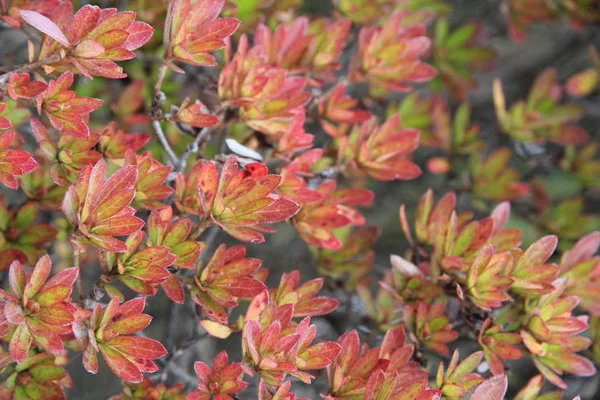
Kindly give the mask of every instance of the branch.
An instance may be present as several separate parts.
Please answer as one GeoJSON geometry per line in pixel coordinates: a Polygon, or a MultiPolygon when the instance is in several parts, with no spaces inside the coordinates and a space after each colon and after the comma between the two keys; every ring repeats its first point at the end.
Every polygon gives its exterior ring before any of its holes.
{"type": "Polygon", "coordinates": [[[5,83],[8,79],[13,73],[27,73],[32,72],[40,68],[45,65],[52,64],[63,60],[63,56],[59,53],[54,55],[50,56],[36,62],[23,64],[16,66],[6,67],[10,69],[4,71],[5,73],[0,76],[0,84],[5,83]]]}
{"type": "MultiPolygon", "coordinates": [[[[170,371],[175,373],[174,368],[177,364],[173,362],[175,360],[187,351],[191,347],[211,336],[207,332],[203,332],[205,333],[199,335],[197,334],[186,340],[178,346],[175,347],[165,358],[161,360],[164,366],[162,371],[159,376],[159,381],[162,383],[166,382],[168,376],[168,372],[170,371]]],[[[194,384],[197,382],[196,378],[192,378],[194,384]]],[[[182,369],[177,366],[176,368],[182,369]]]]}
{"type": "Polygon", "coordinates": [[[75,268],[77,268],[78,272],[77,276],[76,285],[78,293],[78,299],[81,306],[83,307],[83,302],[84,298],[80,264],[80,255],[79,250],[75,249],[74,253],[73,254],[73,264],[75,268]]]}
{"type": "Polygon", "coordinates": [[[9,67],[10,69],[6,72],[0,76],[0,99],[5,96],[6,90],[6,83],[9,79],[12,74],[17,73],[27,73],[32,72],[46,65],[55,63],[60,61],[63,59],[63,55],[59,53],[45,58],[36,62],[32,63],[23,64],[18,66],[9,67]]]}
{"type": "Polygon", "coordinates": [[[186,167],[188,158],[192,154],[198,153],[200,147],[213,130],[213,129],[205,127],[200,132],[196,137],[193,142],[189,145],[181,156],[179,162],[177,170],[180,173],[184,171],[186,167]]]}
{"type": "Polygon", "coordinates": [[[176,364],[173,363],[168,366],[168,370],[174,374],[178,382],[183,382],[186,386],[190,386],[194,387],[198,384],[198,379],[194,376],[189,373],[183,368],[176,364]]]}
{"type": "Polygon", "coordinates": [[[154,130],[167,154],[168,154],[171,164],[175,167],[179,165],[179,161],[167,140],[159,121],[153,119],[152,124],[154,130]]]}

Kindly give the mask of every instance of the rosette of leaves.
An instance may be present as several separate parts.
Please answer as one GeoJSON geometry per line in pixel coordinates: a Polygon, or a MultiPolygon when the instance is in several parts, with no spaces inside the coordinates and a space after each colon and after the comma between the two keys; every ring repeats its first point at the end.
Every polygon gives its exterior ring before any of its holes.
{"type": "Polygon", "coordinates": [[[375,295],[372,295],[368,287],[364,284],[359,284],[356,289],[359,297],[367,315],[369,316],[372,322],[373,328],[381,332],[386,332],[391,329],[397,328],[402,326],[402,319],[403,315],[402,308],[404,304],[402,299],[396,293],[389,290],[386,286],[391,279],[389,272],[384,276],[384,280],[379,282],[379,286],[376,291],[375,295]]]}
{"type": "Polygon", "coordinates": [[[312,246],[333,250],[339,249],[342,245],[339,239],[335,234],[335,230],[349,226],[361,226],[365,224],[365,217],[353,207],[361,205],[369,205],[374,197],[374,193],[366,189],[358,188],[344,188],[336,189],[337,184],[336,180],[327,180],[318,186],[315,191],[321,196],[313,201],[308,201],[301,206],[299,213],[293,217],[292,222],[303,240],[312,246]]]}
{"type": "Polygon", "coordinates": [[[431,245],[432,251],[429,267],[434,276],[439,274],[441,269],[451,273],[466,272],[480,249],[487,244],[493,245],[497,252],[509,251],[520,244],[521,231],[517,229],[505,229],[504,226],[510,214],[510,203],[502,203],[495,208],[490,216],[481,220],[471,221],[472,213],[455,214],[456,194],[451,192],[443,196],[434,207],[433,191],[429,190],[420,198],[415,211],[415,239],[413,239],[406,216],[404,205],[400,209],[400,218],[404,233],[408,240],[426,249],[431,245]]]}
{"type": "Polygon", "coordinates": [[[445,372],[441,361],[437,371],[436,380],[436,387],[441,390],[444,397],[450,399],[459,399],[471,388],[485,380],[478,374],[473,372],[479,365],[483,357],[482,352],[476,352],[471,354],[459,363],[459,355],[458,350],[455,350],[448,366],[445,372]]]}
{"type": "Polygon", "coordinates": [[[135,208],[144,208],[153,209],[165,205],[162,201],[174,192],[172,188],[164,183],[171,171],[171,167],[164,165],[153,159],[152,154],[148,152],[137,156],[132,151],[128,150],[125,155],[124,165],[129,165],[136,166],[138,171],[138,176],[135,187],[135,196],[132,203],[135,208]]]}
{"type": "Polygon", "coordinates": [[[319,100],[318,108],[320,117],[319,122],[324,131],[329,135],[333,137],[341,137],[345,136],[353,125],[365,123],[372,116],[368,111],[357,109],[358,101],[350,96],[345,95],[346,85],[342,84],[338,84],[332,88],[323,96],[319,100]]]}
{"type": "Polygon", "coordinates": [[[493,246],[487,245],[480,250],[480,251],[471,265],[467,274],[466,287],[470,299],[476,306],[490,312],[492,308],[500,307],[504,301],[512,300],[507,293],[514,280],[505,274],[505,271],[510,270],[510,266],[512,259],[510,255],[505,253],[494,254],[493,246]]]}
{"type": "Polygon", "coordinates": [[[65,69],[67,64],[71,64],[82,74],[89,78],[96,76],[116,79],[126,77],[121,68],[114,62],[135,58],[135,50],[147,42],[155,30],[149,25],[140,21],[135,21],[136,13],[131,11],[119,12],[114,8],[101,9],[97,6],[87,5],[81,7],[74,15],[71,1],[65,1],[58,4],[46,17],[36,11],[27,10],[20,13],[24,20],[43,33],[42,39],[38,56],[40,60],[61,54],[59,61],[48,63],[59,70],[65,69]]]}
{"type": "Polygon", "coordinates": [[[143,381],[143,373],[150,373],[158,371],[158,367],[152,360],[166,355],[167,351],[161,343],[149,338],[138,336],[127,336],[143,330],[151,321],[153,317],[142,313],[145,306],[146,297],[138,297],[119,305],[119,299],[115,297],[104,308],[99,304],[95,305],[92,313],[84,312],[81,318],[76,321],[73,327],[76,339],[84,345],[83,360],[83,366],[89,372],[95,374],[98,370],[98,351],[101,354],[106,364],[113,373],[125,382],[139,383],[143,381]]]}
{"type": "Polygon", "coordinates": [[[419,146],[419,131],[415,129],[401,129],[399,115],[394,115],[380,125],[374,117],[360,125],[355,125],[346,140],[342,140],[340,144],[340,151],[344,159],[349,163],[348,168],[351,172],[357,171],[374,179],[382,181],[414,179],[421,174],[421,169],[410,160],[410,155],[419,146]]]}
{"type": "Polygon", "coordinates": [[[343,284],[346,290],[353,290],[362,279],[366,273],[372,269],[374,264],[375,254],[371,248],[379,235],[380,229],[376,227],[362,227],[354,229],[346,227],[336,231],[336,235],[341,243],[341,247],[337,250],[331,250],[315,247],[311,247],[311,252],[315,255],[317,262],[317,269],[319,274],[333,279],[343,284]]]}
{"type": "Polygon", "coordinates": [[[554,282],[552,291],[539,298],[525,310],[529,314],[520,332],[522,339],[536,366],[546,379],[562,389],[566,389],[568,385],[559,377],[565,372],[579,376],[591,376],[595,374],[596,369],[590,360],[575,353],[587,349],[592,341],[586,337],[578,335],[588,328],[587,317],[583,316],[578,317],[572,316],[572,312],[579,303],[578,297],[563,295],[568,284],[564,278],[554,282]]]}
{"type": "Polygon", "coordinates": [[[443,292],[439,286],[420,268],[414,264],[398,255],[391,255],[390,260],[392,269],[384,274],[383,278],[379,283],[380,287],[385,290],[391,295],[399,301],[406,304],[415,304],[421,301],[430,303],[435,299],[442,295],[443,292]]]}
{"type": "Polygon", "coordinates": [[[386,20],[383,24],[370,27],[362,27],[359,33],[358,42],[358,48],[351,62],[349,79],[352,83],[366,81],[369,85],[369,94],[375,97],[383,97],[386,93],[395,91],[406,92],[413,90],[409,84],[429,81],[438,74],[435,68],[420,60],[429,50],[431,46],[431,41],[426,35],[426,28],[423,24],[407,26],[403,25],[404,13],[396,12],[386,20]]]}
{"type": "Polygon", "coordinates": [[[204,163],[199,172],[198,179],[197,195],[200,199],[198,213],[201,217],[200,224],[206,226],[213,223],[235,238],[241,241],[257,243],[264,242],[264,238],[260,231],[269,232],[274,231],[265,225],[286,220],[296,214],[299,208],[295,202],[278,196],[273,193],[281,182],[281,176],[269,174],[265,165],[257,163],[247,164],[243,170],[239,168],[237,159],[230,157],[219,172],[215,163],[211,162],[204,163]]]}
{"type": "MultiPolygon", "coordinates": [[[[15,132],[12,127],[11,122],[6,118],[0,115],[0,182],[13,190],[18,188],[18,182],[15,176],[20,176],[32,171],[39,165],[32,155],[24,150],[16,149],[10,150],[9,148],[12,144],[15,138],[15,132]]],[[[0,103],[0,113],[4,111],[7,105],[0,103]]]]}
{"type": "Polygon", "coordinates": [[[0,196],[0,270],[6,270],[14,260],[32,265],[44,254],[44,245],[54,240],[57,234],[57,229],[47,224],[35,224],[40,208],[39,202],[28,202],[16,209],[11,210],[5,205],[3,196],[0,196]]]}
{"type": "Polygon", "coordinates": [[[19,363],[27,359],[29,351],[33,346],[38,346],[51,353],[57,355],[64,353],[64,346],[60,335],[70,333],[76,308],[71,302],[70,296],[73,284],[77,277],[79,272],[77,268],[67,268],[48,280],[52,268],[50,256],[46,255],[39,260],[31,273],[26,273],[20,261],[14,261],[11,265],[9,273],[10,293],[0,289],[0,336],[9,336],[9,353],[12,360],[19,363]]]}
{"type": "Polygon", "coordinates": [[[370,376],[365,389],[365,398],[380,400],[407,400],[412,399],[416,395],[418,399],[429,400],[436,400],[440,398],[440,391],[428,388],[426,382],[421,381],[417,382],[407,382],[402,380],[395,371],[391,371],[383,372],[380,368],[370,376]]]}
{"type": "Polygon", "coordinates": [[[225,40],[235,32],[241,22],[233,18],[217,18],[222,10],[225,0],[200,0],[196,1],[186,0],[175,0],[169,2],[164,32],[164,42],[165,54],[163,60],[168,67],[178,72],[185,72],[173,63],[178,62],[199,66],[216,66],[216,59],[211,52],[224,48],[226,44],[225,40]]]}
{"type": "Polygon", "coordinates": [[[300,72],[332,79],[334,78],[333,72],[339,68],[337,60],[345,46],[351,26],[351,21],[342,19],[336,21],[323,18],[312,21],[305,17],[299,17],[291,24],[281,24],[272,32],[269,28],[262,24],[257,27],[254,37],[255,45],[262,46],[269,64],[281,68],[296,72],[300,72]]]}
{"type": "MultiPolygon", "coordinates": [[[[370,393],[377,393],[377,386],[387,382],[389,390],[394,392],[396,397],[376,397],[384,399],[389,398],[407,400],[410,393],[424,396],[423,399],[435,399],[435,395],[439,397],[440,391],[428,389],[427,372],[419,368],[415,361],[409,361],[414,351],[413,346],[405,344],[405,336],[403,328],[389,329],[384,338],[379,348],[369,348],[365,343],[361,346],[357,332],[353,330],[342,335],[338,340],[341,350],[332,364],[327,367],[328,386],[326,399],[352,399],[364,396],[370,393]]],[[[379,394],[384,395],[385,391],[379,394]]]]}
{"type": "Polygon", "coordinates": [[[37,110],[40,115],[43,111],[48,118],[52,126],[61,133],[81,138],[86,138],[90,136],[89,121],[89,114],[97,109],[103,104],[103,100],[77,96],[75,92],[70,89],[74,82],[74,75],[70,70],[61,75],[57,80],[50,80],[47,88],[43,93],[36,97],[37,110]]]}
{"type": "Polygon", "coordinates": [[[482,160],[479,155],[474,155],[470,160],[469,170],[473,195],[483,199],[495,201],[511,201],[523,197],[529,193],[530,189],[529,184],[519,181],[521,174],[517,169],[508,166],[512,156],[512,151],[508,148],[502,148],[494,151],[486,158],[482,160]]]}
{"type": "Polygon", "coordinates": [[[67,398],[63,387],[71,387],[72,383],[71,378],[64,368],[60,364],[57,357],[49,353],[44,352],[32,355],[18,363],[14,364],[7,353],[0,349],[0,374],[6,377],[0,385],[0,398],[5,399],[33,399],[66,400],[67,398]]]}
{"type": "Polygon", "coordinates": [[[93,149],[98,143],[100,139],[99,135],[92,133],[86,138],[80,138],[69,135],[61,135],[55,144],[44,125],[37,118],[32,118],[30,122],[32,131],[38,144],[46,157],[50,161],[49,172],[52,179],[56,184],[63,186],[73,183],[80,170],[87,164],[95,164],[103,156],[93,149]]]}
{"type": "MultiPolygon", "coordinates": [[[[451,31],[448,19],[442,18],[436,21],[433,44],[433,64],[438,71],[441,82],[457,100],[464,101],[470,91],[477,87],[477,82],[473,76],[473,72],[482,70],[489,66],[497,54],[491,48],[485,45],[481,37],[481,26],[474,23],[462,24],[451,31]]],[[[435,89],[441,89],[438,83],[435,89]]]]}
{"type": "MultiPolygon", "coordinates": [[[[333,342],[321,342],[311,345],[316,335],[316,327],[310,324],[310,317],[306,317],[295,327],[289,325],[291,317],[290,313],[282,320],[267,310],[281,314],[273,302],[271,307],[267,306],[263,312],[258,315],[258,320],[247,317],[243,333],[243,354],[244,360],[259,376],[267,385],[277,386],[281,385],[288,374],[301,380],[305,383],[309,383],[315,377],[304,371],[322,369],[331,364],[340,351],[340,346],[333,342]]],[[[293,313],[293,305],[286,305],[282,308],[293,313]]]]}
{"type": "Polygon", "coordinates": [[[559,277],[567,279],[567,287],[566,292],[570,295],[577,296],[581,302],[579,306],[590,312],[593,315],[600,315],[600,305],[596,300],[596,295],[600,290],[600,256],[594,256],[600,246],[600,232],[597,231],[584,236],[569,250],[563,253],[559,266],[560,270],[559,277]]]}
{"type": "Polygon", "coordinates": [[[294,116],[300,113],[304,113],[304,108],[311,98],[311,93],[305,91],[308,82],[307,79],[291,75],[289,71],[282,69],[272,68],[265,70],[264,78],[268,79],[269,84],[262,85],[259,92],[255,94],[254,101],[241,107],[239,111],[240,119],[251,128],[270,136],[277,136],[278,132],[286,131],[294,116]]]}
{"type": "Polygon", "coordinates": [[[100,136],[99,147],[103,156],[109,159],[123,159],[127,151],[137,152],[139,150],[150,141],[151,137],[148,135],[140,133],[127,133],[121,129],[117,129],[117,124],[113,121],[108,124],[98,132],[100,136]]]}
{"type": "Polygon", "coordinates": [[[291,385],[291,381],[287,380],[281,385],[276,389],[275,393],[271,393],[271,389],[262,381],[260,381],[258,391],[258,400],[310,400],[307,398],[301,398],[297,397],[294,393],[290,392],[291,385]]]}
{"type": "Polygon", "coordinates": [[[514,261],[506,271],[512,280],[511,291],[520,295],[527,296],[540,296],[553,291],[554,289],[553,283],[559,272],[559,268],[556,264],[547,262],[556,249],[558,241],[556,236],[550,235],[542,238],[533,243],[524,251],[520,249],[516,248],[510,251],[514,261]]]}
{"type": "Polygon", "coordinates": [[[6,88],[7,93],[12,100],[16,101],[20,98],[25,99],[31,99],[37,96],[46,90],[48,86],[45,82],[37,80],[32,81],[30,73],[19,73],[15,72],[10,75],[6,88]]]}
{"type": "Polygon", "coordinates": [[[164,246],[170,248],[170,253],[178,257],[172,264],[177,267],[190,269],[195,267],[195,262],[198,258],[205,247],[204,243],[188,239],[190,235],[193,225],[189,218],[181,217],[173,219],[173,211],[171,206],[166,206],[160,209],[152,211],[148,219],[146,227],[148,235],[148,245],[153,246],[164,246]]]}
{"type": "Polygon", "coordinates": [[[439,300],[429,305],[423,301],[415,305],[407,305],[404,309],[404,317],[406,330],[409,332],[409,338],[417,344],[428,348],[440,354],[448,354],[449,350],[447,344],[458,338],[459,334],[452,327],[449,321],[449,317],[445,314],[446,300],[439,300]]]}
{"type": "Polygon", "coordinates": [[[239,113],[240,119],[250,127],[267,135],[272,135],[285,131],[292,117],[298,113],[303,113],[305,105],[311,97],[310,93],[304,91],[308,79],[299,76],[295,76],[288,70],[272,66],[268,62],[262,46],[256,46],[249,49],[247,36],[243,35],[238,46],[237,51],[232,60],[224,67],[219,76],[218,91],[221,100],[240,108],[239,113]]]}
{"type": "MultiPolygon", "coordinates": [[[[104,279],[109,280],[115,278],[134,291],[147,296],[152,296],[156,294],[159,284],[163,287],[167,296],[177,303],[183,303],[183,292],[176,278],[172,276],[167,267],[171,266],[178,256],[171,253],[169,248],[165,246],[150,246],[139,249],[145,237],[144,231],[136,231],[129,236],[126,241],[127,251],[120,253],[106,253],[106,267],[104,279]]],[[[112,286],[111,294],[116,295],[123,300],[124,296],[112,286]]]]}
{"type": "Polygon", "coordinates": [[[29,200],[37,202],[42,206],[52,210],[60,210],[62,201],[67,188],[66,186],[59,186],[53,181],[48,171],[49,167],[48,161],[44,158],[40,157],[35,159],[41,167],[35,169],[31,172],[21,177],[21,189],[29,200]]]}
{"type": "Polygon", "coordinates": [[[312,78],[316,79],[317,83],[335,81],[335,72],[339,70],[341,66],[339,61],[343,51],[346,46],[351,27],[351,21],[344,19],[337,19],[318,18],[309,22],[308,31],[314,38],[309,45],[305,58],[312,78]]]}
{"type": "Polygon", "coordinates": [[[243,371],[241,363],[229,363],[229,358],[226,352],[222,350],[214,359],[212,369],[202,362],[196,362],[193,369],[198,377],[198,390],[193,391],[187,396],[187,400],[210,400],[211,398],[227,400],[233,398],[231,396],[244,390],[249,384],[242,380],[243,375],[243,371]]]}
{"type": "Polygon", "coordinates": [[[235,246],[227,249],[225,243],[217,248],[213,256],[206,266],[199,264],[194,277],[194,283],[190,292],[193,301],[199,305],[204,313],[212,320],[222,325],[227,325],[228,316],[227,308],[236,307],[240,298],[251,299],[265,290],[266,286],[252,275],[261,265],[261,260],[245,257],[246,249],[242,246],[235,246]]]}
{"type": "Polygon", "coordinates": [[[300,274],[297,269],[288,274],[284,273],[281,278],[278,288],[273,290],[269,290],[271,301],[275,302],[278,306],[283,306],[291,303],[294,307],[293,317],[319,316],[328,314],[337,308],[340,304],[338,300],[323,296],[314,296],[320,291],[324,283],[324,278],[317,278],[298,285],[300,280],[300,274]]]}
{"type": "Polygon", "coordinates": [[[136,210],[129,206],[135,196],[135,185],[138,175],[136,166],[126,166],[120,169],[105,181],[106,171],[106,163],[102,158],[94,165],[88,164],[80,171],[74,184],[69,187],[62,203],[62,209],[75,231],[70,240],[76,251],[85,251],[85,245],[89,243],[101,249],[111,252],[123,252],[128,250],[126,245],[115,237],[130,234],[139,230],[145,224],[142,220],[134,216],[136,210]]]}
{"type": "Polygon", "coordinates": [[[585,202],[583,196],[577,196],[565,199],[555,204],[552,203],[543,189],[540,185],[535,185],[535,194],[538,216],[541,225],[549,232],[560,236],[560,248],[564,248],[572,244],[573,241],[594,230],[598,223],[598,215],[585,213],[585,202]]]}
{"type": "Polygon", "coordinates": [[[305,55],[315,36],[308,33],[309,21],[308,17],[299,17],[289,24],[281,24],[277,26],[273,32],[263,24],[258,25],[253,38],[255,45],[263,48],[268,63],[276,67],[292,71],[305,72],[309,72],[303,67],[305,55]]]}
{"type": "Polygon", "coordinates": [[[520,100],[507,110],[500,80],[494,80],[493,94],[497,117],[503,132],[519,141],[543,144],[548,140],[565,145],[576,145],[583,144],[588,141],[589,135],[584,129],[575,124],[580,118],[583,111],[579,106],[570,104],[560,105],[561,89],[557,82],[557,75],[555,69],[547,69],[538,76],[532,86],[526,101],[520,100]]]}
{"type": "Polygon", "coordinates": [[[313,147],[315,136],[307,133],[304,128],[305,120],[305,113],[297,113],[292,118],[286,130],[277,135],[277,142],[276,153],[281,159],[288,160],[296,153],[310,149],[313,147]]]}
{"type": "Polygon", "coordinates": [[[480,149],[482,143],[479,136],[479,124],[470,124],[471,110],[469,103],[462,103],[452,115],[446,102],[442,97],[435,95],[421,99],[417,93],[411,93],[395,108],[391,108],[390,115],[395,111],[400,115],[402,128],[418,128],[420,132],[420,145],[425,147],[440,148],[448,155],[457,154],[469,154],[480,149]]]}
{"type": "Polygon", "coordinates": [[[522,352],[517,346],[522,342],[521,336],[517,333],[503,331],[501,325],[493,325],[492,319],[487,318],[482,325],[479,332],[478,341],[482,348],[485,359],[490,367],[490,371],[495,375],[500,375],[504,373],[504,367],[501,359],[514,360],[521,358],[522,352]]]}

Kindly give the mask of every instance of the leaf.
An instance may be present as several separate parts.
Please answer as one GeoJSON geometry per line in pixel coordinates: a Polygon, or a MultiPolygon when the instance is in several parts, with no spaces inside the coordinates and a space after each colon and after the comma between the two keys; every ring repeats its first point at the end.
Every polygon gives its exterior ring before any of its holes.
{"type": "Polygon", "coordinates": [[[27,22],[34,27],[52,38],[66,47],[71,46],[67,38],[56,24],[48,18],[41,14],[35,11],[27,10],[20,10],[20,14],[23,19],[27,22]]]}
{"type": "Polygon", "coordinates": [[[506,375],[499,375],[491,378],[485,381],[476,388],[469,398],[469,400],[503,400],[507,390],[508,384],[506,375]]]}
{"type": "Polygon", "coordinates": [[[210,320],[201,320],[200,323],[205,330],[212,336],[216,337],[220,339],[225,339],[230,336],[233,331],[227,326],[218,323],[210,320]]]}
{"type": "Polygon", "coordinates": [[[237,155],[245,158],[249,158],[254,160],[262,162],[263,158],[259,153],[247,147],[242,145],[234,139],[228,138],[225,140],[228,147],[231,151],[237,155]]]}
{"type": "Polygon", "coordinates": [[[134,336],[118,336],[105,342],[106,345],[126,355],[138,358],[149,358],[154,359],[159,358],[167,354],[167,351],[161,343],[155,340],[147,338],[134,336]]]}
{"type": "Polygon", "coordinates": [[[566,90],[569,95],[577,97],[589,95],[592,92],[597,88],[599,81],[599,76],[598,70],[593,68],[589,68],[574,75],[570,77],[567,81],[565,85],[566,90]]]}
{"type": "Polygon", "coordinates": [[[25,324],[19,324],[14,332],[9,344],[9,350],[12,360],[18,363],[23,361],[27,358],[27,354],[32,342],[32,338],[25,324]]]}
{"type": "Polygon", "coordinates": [[[110,370],[119,378],[127,382],[137,383],[142,382],[143,378],[142,374],[135,364],[134,364],[120,353],[104,345],[99,346],[100,351],[110,370]]]}

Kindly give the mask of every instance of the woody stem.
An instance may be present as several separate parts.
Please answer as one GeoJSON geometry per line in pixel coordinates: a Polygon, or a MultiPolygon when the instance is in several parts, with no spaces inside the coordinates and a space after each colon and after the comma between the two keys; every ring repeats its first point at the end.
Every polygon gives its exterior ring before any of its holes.
{"type": "Polygon", "coordinates": [[[61,61],[64,57],[59,53],[42,59],[36,62],[31,63],[27,63],[15,66],[7,67],[3,67],[3,70],[0,72],[4,72],[4,74],[0,76],[0,82],[5,81],[11,74],[16,73],[26,73],[34,71],[42,67],[42,66],[52,64],[61,61]]]}
{"type": "Polygon", "coordinates": [[[163,131],[159,121],[153,119],[152,124],[153,128],[168,156],[172,165],[176,168],[179,164],[179,160],[172,149],[163,131]]]}
{"type": "Polygon", "coordinates": [[[74,254],[73,255],[73,265],[78,271],[76,283],[76,285],[78,293],[78,299],[81,305],[83,302],[83,288],[81,275],[80,262],[80,254],[78,250],[75,250],[74,254]]]}

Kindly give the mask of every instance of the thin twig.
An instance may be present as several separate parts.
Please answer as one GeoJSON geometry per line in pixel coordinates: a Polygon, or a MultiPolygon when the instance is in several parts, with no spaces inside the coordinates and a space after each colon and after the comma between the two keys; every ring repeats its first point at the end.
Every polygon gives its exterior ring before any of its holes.
{"type": "Polygon", "coordinates": [[[160,375],[159,381],[162,383],[166,382],[170,368],[174,361],[178,358],[184,353],[191,347],[211,336],[206,332],[200,335],[196,334],[179,345],[174,348],[164,359],[164,367],[160,375]]]}
{"type": "Polygon", "coordinates": [[[73,263],[74,267],[78,269],[78,273],[76,282],[78,294],[78,299],[80,304],[83,304],[84,297],[83,292],[82,276],[80,265],[80,255],[79,250],[75,250],[73,254],[73,263]]]}
{"type": "Polygon", "coordinates": [[[200,147],[213,130],[211,128],[205,127],[200,132],[196,137],[193,142],[189,145],[181,156],[179,161],[179,165],[176,171],[180,173],[186,169],[187,161],[190,155],[198,153],[200,147]]]}
{"type": "Polygon", "coordinates": [[[11,67],[8,71],[1,75],[0,76],[0,99],[5,95],[7,89],[6,84],[12,74],[17,73],[27,73],[35,71],[45,65],[52,64],[61,61],[64,57],[59,53],[41,60],[33,63],[29,63],[11,67]]]}
{"type": "Polygon", "coordinates": [[[169,157],[170,161],[173,166],[179,166],[179,161],[177,157],[171,147],[163,131],[159,121],[153,120],[152,123],[153,128],[167,154],[169,157]]]}
{"type": "Polygon", "coordinates": [[[10,69],[0,76],[0,83],[4,83],[13,73],[23,73],[32,72],[40,68],[45,65],[52,64],[60,61],[64,58],[60,53],[45,58],[36,62],[31,63],[27,63],[15,66],[7,67],[10,69]]]}
{"type": "Polygon", "coordinates": [[[178,382],[183,382],[187,386],[191,386],[193,387],[197,385],[198,379],[189,373],[183,368],[176,364],[172,363],[168,365],[168,370],[176,377],[178,382]]]}

